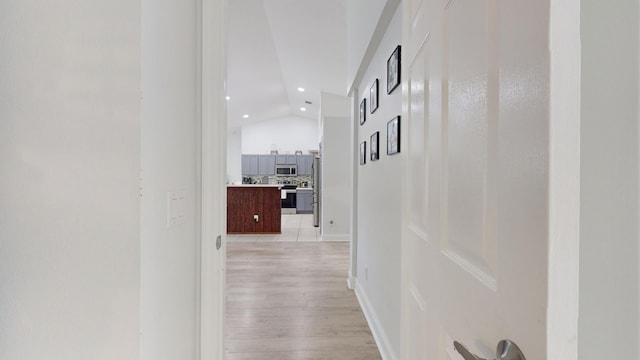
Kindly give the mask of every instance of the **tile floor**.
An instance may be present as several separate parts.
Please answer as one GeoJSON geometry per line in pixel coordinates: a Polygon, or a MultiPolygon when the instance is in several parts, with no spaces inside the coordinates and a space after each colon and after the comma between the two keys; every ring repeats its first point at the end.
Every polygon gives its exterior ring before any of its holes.
{"type": "Polygon", "coordinates": [[[315,242],[321,240],[319,227],[313,227],[313,214],[294,214],[290,215],[284,214],[283,213],[281,223],[282,234],[278,235],[266,234],[258,234],[228,235],[227,242],[315,242]]]}

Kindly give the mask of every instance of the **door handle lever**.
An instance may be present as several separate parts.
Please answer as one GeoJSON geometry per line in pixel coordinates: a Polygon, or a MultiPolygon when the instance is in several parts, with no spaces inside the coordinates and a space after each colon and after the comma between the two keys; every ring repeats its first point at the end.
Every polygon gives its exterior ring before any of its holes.
{"type": "MultiPolygon", "coordinates": [[[[502,340],[497,344],[496,356],[495,360],[526,360],[525,356],[516,344],[510,340],[502,340]]],[[[470,352],[465,346],[458,342],[454,340],[454,347],[462,356],[466,360],[489,360],[480,357],[470,352]]]]}

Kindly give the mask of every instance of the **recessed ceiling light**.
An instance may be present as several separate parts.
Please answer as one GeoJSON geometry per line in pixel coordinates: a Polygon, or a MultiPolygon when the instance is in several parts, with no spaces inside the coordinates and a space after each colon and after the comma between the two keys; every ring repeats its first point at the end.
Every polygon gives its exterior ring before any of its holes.
{"type": "Polygon", "coordinates": [[[303,107],[302,107],[299,109],[303,112],[305,112],[307,109],[303,107]]]}
{"type": "Polygon", "coordinates": [[[242,115],[244,116],[242,117],[246,119],[250,117],[249,116],[248,114],[244,114],[246,115],[242,115]]]}
{"type": "Polygon", "coordinates": [[[306,90],[304,88],[300,87],[299,86],[297,90],[300,92],[304,92],[306,90]]]}
{"type": "Polygon", "coordinates": [[[230,100],[230,96],[226,96],[226,100],[230,100]]]}

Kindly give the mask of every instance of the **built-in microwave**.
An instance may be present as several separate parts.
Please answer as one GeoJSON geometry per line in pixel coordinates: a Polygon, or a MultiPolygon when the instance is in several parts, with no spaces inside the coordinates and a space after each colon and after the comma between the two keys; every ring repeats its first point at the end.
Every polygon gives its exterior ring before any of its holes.
{"type": "Polygon", "coordinates": [[[276,175],[279,176],[295,176],[297,173],[297,166],[295,165],[276,165],[276,175]]]}

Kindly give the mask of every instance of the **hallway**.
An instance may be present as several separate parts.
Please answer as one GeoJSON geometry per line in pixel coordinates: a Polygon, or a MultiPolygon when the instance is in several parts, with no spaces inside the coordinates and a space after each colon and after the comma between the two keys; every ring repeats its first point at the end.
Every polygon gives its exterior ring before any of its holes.
{"type": "Polygon", "coordinates": [[[283,235],[260,238],[256,235],[229,237],[227,256],[227,302],[225,326],[226,334],[226,360],[290,359],[316,360],[321,359],[380,359],[376,345],[354,293],[346,288],[346,276],[349,263],[349,242],[313,242],[314,230],[306,216],[284,215],[283,220],[283,235]]]}

